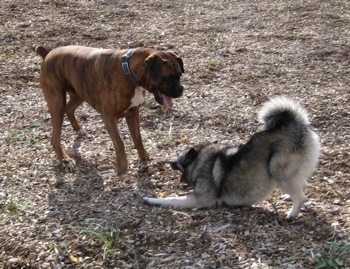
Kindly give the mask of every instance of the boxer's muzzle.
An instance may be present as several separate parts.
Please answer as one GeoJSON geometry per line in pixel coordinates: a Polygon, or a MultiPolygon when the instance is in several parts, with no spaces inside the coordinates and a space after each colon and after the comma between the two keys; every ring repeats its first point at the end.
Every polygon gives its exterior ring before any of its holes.
{"type": "Polygon", "coordinates": [[[179,83],[175,83],[177,84],[174,84],[170,87],[161,87],[154,85],[151,90],[151,91],[154,95],[155,99],[159,104],[164,105],[170,110],[171,110],[173,105],[172,100],[172,98],[177,98],[183,95],[184,87],[179,83]]]}
{"type": "Polygon", "coordinates": [[[159,93],[166,95],[172,98],[177,98],[182,96],[184,89],[184,87],[180,84],[179,84],[170,89],[168,88],[159,87],[155,86],[152,87],[152,92],[155,96],[156,101],[161,104],[162,104],[161,98],[159,93]]]}

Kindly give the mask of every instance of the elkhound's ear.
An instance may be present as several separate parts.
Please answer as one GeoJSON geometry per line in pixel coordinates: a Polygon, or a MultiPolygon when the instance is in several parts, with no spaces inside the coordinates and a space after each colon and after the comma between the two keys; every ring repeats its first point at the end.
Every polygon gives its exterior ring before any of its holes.
{"type": "Polygon", "coordinates": [[[184,164],[184,166],[188,166],[189,165],[196,159],[198,155],[198,151],[194,148],[191,148],[188,152],[185,157],[184,164]]]}

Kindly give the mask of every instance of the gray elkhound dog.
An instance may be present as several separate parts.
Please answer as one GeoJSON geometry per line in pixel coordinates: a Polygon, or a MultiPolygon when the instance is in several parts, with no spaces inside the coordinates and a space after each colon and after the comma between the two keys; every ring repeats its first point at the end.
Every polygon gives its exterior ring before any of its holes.
{"type": "Polygon", "coordinates": [[[259,114],[259,119],[262,124],[246,144],[236,146],[224,145],[215,143],[196,146],[181,153],[177,161],[170,164],[173,169],[182,171],[182,180],[195,187],[193,193],[180,197],[152,198],[144,197],[144,203],[155,205],[189,208],[207,208],[221,206],[250,206],[258,203],[271,193],[276,185],[289,195],[293,202],[293,206],[286,218],[293,218],[297,216],[306,198],[304,192],[307,180],[312,174],[317,164],[320,152],[320,145],[318,136],[310,127],[306,111],[291,99],[280,96],[272,99],[264,104],[259,114]]]}

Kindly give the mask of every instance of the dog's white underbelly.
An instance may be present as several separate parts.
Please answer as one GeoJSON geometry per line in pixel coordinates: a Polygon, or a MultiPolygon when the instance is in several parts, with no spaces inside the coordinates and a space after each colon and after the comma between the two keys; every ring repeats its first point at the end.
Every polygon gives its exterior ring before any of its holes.
{"type": "Polygon", "coordinates": [[[130,101],[130,104],[127,110],[133,107],[137,107],[141,105],[144,101],[144,97],[145,89],[141,87],[136,87],[134,96],[132,98],[130,101]]]}

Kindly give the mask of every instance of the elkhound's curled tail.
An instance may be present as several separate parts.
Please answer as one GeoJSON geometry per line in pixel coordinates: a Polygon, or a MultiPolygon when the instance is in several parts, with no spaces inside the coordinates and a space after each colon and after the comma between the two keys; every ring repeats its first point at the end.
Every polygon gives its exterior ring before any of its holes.
{"type": "Polygon", "coordinates": [[[291,99],[283,96],[279,96],[269,100],[269,101],[265,103],[259,113],[259,121],[266,125],[266,129],[273,129],[278,128],[284,125],[287,125],[291,123],[298,123],[304,125],[309,125],[309,122],[307,112],[297,103],[291,99]]]}

